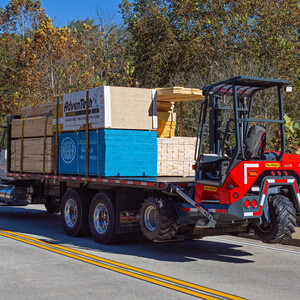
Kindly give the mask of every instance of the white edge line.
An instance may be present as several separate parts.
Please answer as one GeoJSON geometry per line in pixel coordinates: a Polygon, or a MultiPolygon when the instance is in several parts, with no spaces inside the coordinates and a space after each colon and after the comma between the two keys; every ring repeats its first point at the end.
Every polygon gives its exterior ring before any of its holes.
{"type": "Polygon", "coordinates": [[[234,240],[226,239],[215,237],[205,237],[209,239],[214,239],[227,242],[240,244],[242,245],[246,245],[260,248],[264,248],[266,249],[279,251],[284,252],[296,254],[300,254],[300,251],[296,251],[290,250],[279,248],[267,246],[261,245],[251,244],[253,243],[242,242],[234,240]]]}

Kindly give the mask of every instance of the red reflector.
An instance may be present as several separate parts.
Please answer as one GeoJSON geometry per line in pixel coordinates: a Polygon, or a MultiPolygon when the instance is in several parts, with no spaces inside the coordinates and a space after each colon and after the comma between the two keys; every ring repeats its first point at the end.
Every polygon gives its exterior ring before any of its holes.
{"type": "Polygon", "coordinates": [[[191,211],[191,208],[183,207],[182,206],[181,210],[184,211],[188,212],[191,211]]]}
{"type": "Polygon", "coordinates": [[[239,193],[238,192],[234,192],[233,194],[233,198],[237,199],[239,197],[239,193]]]}
{"type": "Polygon", "coordinates": [[[287,176],[288,174],[287,170],[286,172],[285,170],[284,175],[287,176]]]}
{"type": "Polygon", "coordinates": [[[277,175],[280,176],[281,174],[280,170],[279,172],[278,170],[277,175]]]}
{"type": "Polygon", "coordinates": [[[274,176],[275,174],[274,170],[273,172],[272,170],[271,175],[274,176]]]}
{"type": "Polygon", "coordinates": [[[251,205],[253,208],[257,207],[257,201],[256,200],[252,200],[251,205]]]}
{"type": "Polygon", "coordinates": [[[244,206],[245,208],[249,208],[250,206],[250,201],[249,200],[245,200],[244,202],[244,206]]]}

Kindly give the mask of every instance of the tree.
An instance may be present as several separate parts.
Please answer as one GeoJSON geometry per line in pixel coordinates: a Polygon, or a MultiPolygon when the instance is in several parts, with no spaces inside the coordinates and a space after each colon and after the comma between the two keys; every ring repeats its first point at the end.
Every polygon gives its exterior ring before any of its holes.
{"type": "MultiPolygon", "coordinates": [[[[264,0],[258,2],[254,0],[235,1],[229,0],[163,0],[137,0],[133,1],[123,0],[120,6],[124,21],[131,36],[130,50],[133,56],[135,67],[134,76],[141,86],[150,87],[172,85],[181,85],[201,88],[214,82],[238,75],[256,76],[283,79],[289,80],[291,84],[295,86],[300,71],[299,50],[299,43],[297,39],[297,32],[300,26],[300,9],[298,0],[264,0]]],[[[294,88],[294,92],[287,96],[286,102],[286,111],[292,116],[299,119],[299,90],[294,88]]],[[[192,127],[191,123],[196,125],[196,120],[189,112],[195,110],[194,104],[185,104],[188,117],[186,121],[192,127]]],[[[266,99],[261,99],[261,106],[264,110],[264,114],[272,114],[272,105],[267,105],[266,99]]]]}

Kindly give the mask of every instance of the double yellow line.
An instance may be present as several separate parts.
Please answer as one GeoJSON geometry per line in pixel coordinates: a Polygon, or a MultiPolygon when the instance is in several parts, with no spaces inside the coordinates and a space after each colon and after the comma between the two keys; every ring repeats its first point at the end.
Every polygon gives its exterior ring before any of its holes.
{"type": "Polygon", "coordinates": [[[17,233],[4,230],[0,230],[0,236],[2,236],[28,244],[46,250],[90,264],[136,278],[148,282],[174,290],[203,299],[212,300],[223,299],[240,300],[244,300],[244,298],[239,297],[215,290],[174,278],[157,273],[138,268],[111,260],[103,258],[80,251],[58,245],[54,245],[34,238],[17,233]]]}

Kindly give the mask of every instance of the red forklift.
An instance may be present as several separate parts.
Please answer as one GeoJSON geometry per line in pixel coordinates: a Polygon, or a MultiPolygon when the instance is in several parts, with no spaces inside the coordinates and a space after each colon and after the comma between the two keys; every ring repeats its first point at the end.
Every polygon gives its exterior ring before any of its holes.
{"type": "MultiPolygon", "coordinates": [[[[296,222],[296,216],[300,214],[300,196],[299,192],[300,176],[300,155],[285,154],[285,142],[283,101],[282,96],[284,88],[288,86],[288,81],[239,76],[203,88],[206,99],[201,106],[197,144],[195,155],[196,165],[195,190],[193,196],[194,200],[188,199],[187,195],[183,195],[190,204],[180,204],[176,212],[182,216],[178,220],[188,219],[199,214],[199,206],[210,214],[210,222],[203,222],[203,218],[198,220],[195,228],[204,235],[224,234],[226,231],[231,232],[236,228],[237,232],[248,231],[252,228],[264,243],[281,243],[290,238],[295,230],[296,222]],[[256,117],[262,114],[263,108],[256,105],[257,97],[259,93],[272,88],[277,93],[278,103],[273,108],[275,117],[267,119],[256,117]],[[275,129],[280,133],[281,148],[279,152],[270,150],[272,146],[267,138],[268,128],[275,129]],[[208,142],[208,154],[204,153],[204,142],[208,142]],[[209,135],[206,137],[206,128],[207,122],[209,135]]],[[[177,192],[183,194],[181,190],[176,188],[177,192]]]]}

